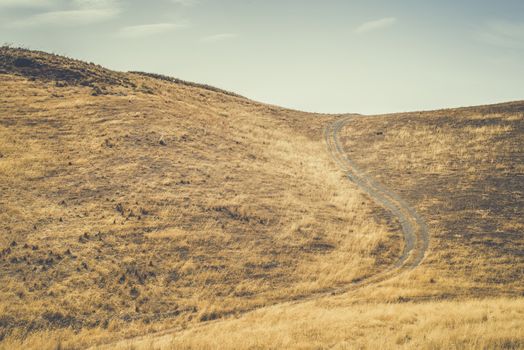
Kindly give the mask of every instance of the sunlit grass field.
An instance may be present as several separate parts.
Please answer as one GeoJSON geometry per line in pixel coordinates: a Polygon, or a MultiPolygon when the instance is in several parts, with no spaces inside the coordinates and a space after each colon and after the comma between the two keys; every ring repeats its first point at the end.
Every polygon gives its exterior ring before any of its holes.
{"type": "Polygon", "coordinates": [[[332,296],[331,291],[385,270],[399,257],[405,245],[399,221],[351,182],[329,156],[323,136],[325,126],[343,116],[310,114],[262,104],[215,88],[136,73],[114,72],[92,64],[49,54],[3,47],[0,51],[0,320],[0,349],[79,349],[89,347],[127,349],[281,349],[367,349],[390,348],[421,349],[515,349],[524,347],[522,202],[524,102],[464,109],[352,118],[340,132],[345,153],[370,176],[404,198],[427,221],[431,244],[421,265],[385,281],[332,296]]]}

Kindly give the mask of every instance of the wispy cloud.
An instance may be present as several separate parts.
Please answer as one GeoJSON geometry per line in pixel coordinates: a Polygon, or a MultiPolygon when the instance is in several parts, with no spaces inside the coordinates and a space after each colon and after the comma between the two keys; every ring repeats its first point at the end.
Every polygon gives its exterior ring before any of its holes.
{"type": "Polygon", "coordinates": [[[147,24],[131,26],[124,27],[119,30],[117,36],[134,38],[139,37],[145,37],[157,34],[163,33],[174,30],[174,29],[186,27],[186,24],[164,23],[157,23],[153,24],[147,24]]]}
{"type": "Polygon", "coordinates": [[[0,8],[7,8],[28,7],[32,7],[37,8],[49,6],[52,2],[49,0],[0,0],[0,8]]]}
{"type": "Polygon", "coordinates": [[[118,12],[111,9],[93,9],[91,10],[78,10],[56,11],[47,12],[14,22],[13,25],[17,27],[34,26],[49,24],[60,26],[83,25],[106,20],[115,17],[118,12]]]}
{"type": "Polygon", "coordinates": [[[219,33],[221,34],[216,34],[208,36],[202,37],[201,40],[203,42],[215,42],[222,41],[235,38],[238,37],[238,34],[232,33],[219,33]]]}
{"type": "Polygon", "coordinates": [[[96,22],[108,20],[117,17],[120,12],[119,2],[116,0],[74,0],[70,2],[68,7],[57,10],[39,13],[16,21],[10,24],[15,27],[26,27],[43,25],[66,26],[84,25],[96,22]]]}
{"type": "Polygon", "coordinates": [[[394,17],[385,17],[387,18],[383,18],[366,22],[358,26],[355,30],[356,33],[363,33],[381,29],[388,27],[396,23],[397,19],[394,17]]]}
{"type": "Polygon", "coordinates": [[[489,22],[477,32],[478,39],[488,44],[501,47],[517,49],[524,49],[524,22],[514,22],[498,20],[494,20],[489,22]]]}
{"type": "Polygon", "coordinates": [[[199,0],[170,0],[174,3],[178,5],[187,6],[192,6],[198,4],[199,0]]]}

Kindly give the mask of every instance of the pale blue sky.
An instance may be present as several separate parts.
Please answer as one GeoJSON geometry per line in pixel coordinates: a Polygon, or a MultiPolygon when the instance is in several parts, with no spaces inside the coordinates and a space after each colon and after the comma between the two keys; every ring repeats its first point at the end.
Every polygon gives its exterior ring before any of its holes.
{"type": "Polygon", "coordinates": [[[165,74],[184,79],[213,85],[237,92],[255,100],[308,111],[338,113],[348,112],[379,113],[492,103],[524,98],[524,1],[520,0],[440,0],[368,1],[248,0],[0,0],[0,41],[35,49],[50,51],[93,62],[118,70],[140,70],[165,74]]]}

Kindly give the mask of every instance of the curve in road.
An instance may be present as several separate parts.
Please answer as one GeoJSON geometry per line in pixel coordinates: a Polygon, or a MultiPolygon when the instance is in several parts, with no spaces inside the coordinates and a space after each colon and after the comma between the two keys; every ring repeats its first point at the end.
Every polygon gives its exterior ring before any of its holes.
{"type": "Polygon", "coordinates": [[[325,129],[324,136],[329,152],[334,160],[345,173],[349,180],[355,183],[362,191],[370,196],[376,203],[389,211],[398,218],[402,228],[404,240],[404,248],[402,253],[395,263],[386,269],[379,273],[361,281],[360,284],[368,284],[382,281],[392,277],[407,269],[411,269],[419,265],[422,261],[429,245],[429,235],[427,225],[420,215],[399,196],[388,189],[373,179],[357,166],[355,162],[349,158],[344,150],[340,141],[339,134],[340,130],[353,119],[359,117],[349,116],[337,120],[328,125],[325,129]]]}

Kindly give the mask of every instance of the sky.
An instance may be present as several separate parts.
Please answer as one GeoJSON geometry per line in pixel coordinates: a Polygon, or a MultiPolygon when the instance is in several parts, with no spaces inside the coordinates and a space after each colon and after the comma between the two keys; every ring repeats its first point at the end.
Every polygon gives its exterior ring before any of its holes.
{"type": "Polygon", "coordinates": [[[0,43],[57,53],[82,60],[94,62],[115,70],[137,70],[164,74],[191,81],[209,84],[232,91],[261,102],[312,112],[373,114],[476,105],[524,99],[524,0],[518,0],[344,0],[58,0],[0,0],[0,43]]]}

